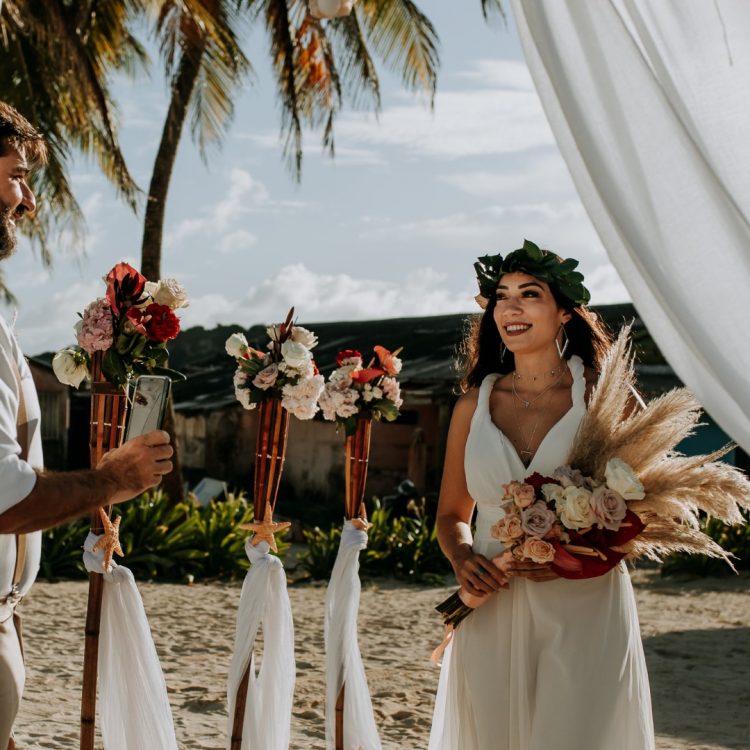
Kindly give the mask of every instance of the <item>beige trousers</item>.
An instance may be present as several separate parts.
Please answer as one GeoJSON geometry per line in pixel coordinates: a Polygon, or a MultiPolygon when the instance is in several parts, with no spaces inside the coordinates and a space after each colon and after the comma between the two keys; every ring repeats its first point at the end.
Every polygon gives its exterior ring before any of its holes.
{"type": "Polygon", "coordinates": [[[25,672],[20,635],[14,622],[15,617],[10,617],[0,624],[0,748],[15,748],[11,738],[13,723],[17,714],[22,694],[25,680],[25,672]]]}

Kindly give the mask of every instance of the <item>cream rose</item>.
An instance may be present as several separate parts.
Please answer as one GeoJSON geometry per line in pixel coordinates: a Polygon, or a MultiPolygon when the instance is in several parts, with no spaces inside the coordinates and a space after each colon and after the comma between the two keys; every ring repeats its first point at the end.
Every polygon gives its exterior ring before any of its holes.
{"type": "Polygon", "coordinates": [[[571,529],[577,529],[589,527],[594,523],[594,516],[591,507],[591,492],[583,488],[571,485],[564,489],[562,501],[557,503],[556,506],[562,522],[565,527],[571,529]]]}
{"type": "Polygon", "coordinates": [[[531,537],[525,540],[523,547],[523,553],[525,558],[537,563],[543,564],[553,562],[555,555],[555,550],[553,545],[541,539],[531,537]]]}
{"type": "Polygon", "coordinates": [[[599,527],[615,531],[619,529],[620,525],[626,514],[627,508],[626,503],[622,496],[616,491],[605,486],[600,486],[592,492],[591,501],[591,509],[599,527]]]}
{"type": "Polygon", "coordinates": [[[608,461],[605,470],[605,477],[607,486],[621,495],[626,500],[639,500],[645,497],[644,487],[632,470],[630,466],[619,458],[615,458],[608,461]]]}
{"type": "Polygon", "coordinates": [[[556,514],[547,507],[546,503],[539,501],[521,511],[521,526],[524,532],[533,536],[543,537],[548,533],[557,519],[556,514]]]}
{"type": "Polygon", "coordinates": [[[318,343],[318,338],[314,333],[303,327],[294,325],[291,335],[291,340],[301,344],[308,349],[314,348],[318,343]]]}
{"type": "Polygon", "coordinates": [[[548,502],[553,502],[556,504],[561,501],[563,497],[564,489],[561,485],[549,483],[541,485],[541,490],[544,497],[548,502]]]}
{"type": "Polygon", "coordinates": [[[61,383],[78,388],[83,380],[88,377],[88,369],[84,355],[70,349],[65,349],[56,353],[53,358],[52,363],[53,370],[57,378],[61,383]]]}
{"type": "Polygon", "coordinates": [[[281,346],[281,354],[285,363],[288,367],[299,371],[306,372],[311,364],[312,356],[309,350],[303,344],[290,340],[286,340],[281,346]]]}
{"type": "Polygon", "coordinates": [[[494,524],[491,528],[490,532],[493,537],[505,544],[507,544],[524,535],[522,530],[520,517],[516,515],[507,515],[494,524]]]}
{"type": "Polygon", "coordinates": [[[225,351],[231,356],[238,359],[244,357],[249,350],[249,346],[246,338],[244,334],[240,332],[235,332],[225,341],[225,351]]]}
{"type": "Polygon", "coordinates": [[[189,306],[189,299],[186,291],[183,285],[175,279],[161,279],[158,283],[147,282],[146,289],[156,303],[168,306],[173,310],[181,308],[185,308],[189,306]]]}
{"type": "Polygon", "coordinates": [[[266,390],[274,385],[278,378],[278,366],[276,363],[272,363],[261,371],[254,377],[252,382],[254,386],[263,390],[266,390]]]}

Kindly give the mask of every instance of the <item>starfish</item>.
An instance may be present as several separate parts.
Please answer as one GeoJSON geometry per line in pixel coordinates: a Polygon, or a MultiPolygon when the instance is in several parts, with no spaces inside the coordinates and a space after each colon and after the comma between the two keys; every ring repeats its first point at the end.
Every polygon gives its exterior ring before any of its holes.
{"type": "Polygon", "coordinates": [[[274,535],[286,529],[291,526],[291,522],[273,522],[272,516],[273,510],[269,502],[266,506],[262,522],[254,522],[245,524],[241,524],[239,528],[252,531],[254,535],[251,540],[251,544],[255,546],[262,541],[268,542],[270,549],[277,554],[278,551],[274,535]]]}
{"type": "Polygon", "coordinates": [[[106,512],[103,508],[99,508],[100,517],[104,526],[104,533],[93,546],[93,551],[104,550],[103,565],[103,570],[108,573],[111,568],[112,558],[115,553],[122,557],[124,554],[119,541],[119,527],[122,516],[117,516],[113,522],[108,516],[106,512]]]}

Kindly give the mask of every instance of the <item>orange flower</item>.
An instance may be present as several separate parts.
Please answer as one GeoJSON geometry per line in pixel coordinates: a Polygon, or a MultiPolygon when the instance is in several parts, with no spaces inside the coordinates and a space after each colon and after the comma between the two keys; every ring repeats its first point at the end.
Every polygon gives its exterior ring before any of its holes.
{"type": "Polygon", "coordinates": [[[393,353],[388,350],[384,347],[378,345],[373,347],[382,367],[388,375],[393,376],[397,375],[401,370],[402,364],[401,360],[396,356],[401,350],[399,349],[393,353]]]}

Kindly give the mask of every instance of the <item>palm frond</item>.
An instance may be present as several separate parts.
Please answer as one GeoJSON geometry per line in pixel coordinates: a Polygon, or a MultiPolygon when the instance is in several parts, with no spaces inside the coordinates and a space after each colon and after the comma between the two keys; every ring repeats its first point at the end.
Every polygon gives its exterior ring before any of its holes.
{"type": "Polygon", "coordinates": [[[496,20],[501,21],[507,26],[507,17],[503,5],[502,0],[481,0],[482,11],[485,21],[490,22],[490,23],[496,20]]]}

